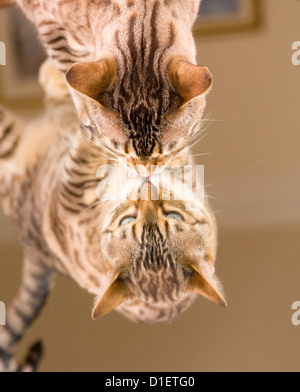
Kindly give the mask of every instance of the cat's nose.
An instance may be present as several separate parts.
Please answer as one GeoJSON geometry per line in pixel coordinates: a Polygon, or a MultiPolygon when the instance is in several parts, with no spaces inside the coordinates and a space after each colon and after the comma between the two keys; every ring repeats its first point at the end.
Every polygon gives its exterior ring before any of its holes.
{"type": "MultiPolygon", "coordinates": [[[[140,213],[143,218],[148,224],[151,223],[156,223],[157,221],[157,211],[155,207],[154,203],[149,203],[150,200],[152,200],[151,195],[151,189],[149,188],[147,197],[144,193],[145,197],[141,197],[139,204],[139,209],[140,213]]],[[[144,192],[147,192],[146,188],[145,190],[144,188],[144,192]]]]}

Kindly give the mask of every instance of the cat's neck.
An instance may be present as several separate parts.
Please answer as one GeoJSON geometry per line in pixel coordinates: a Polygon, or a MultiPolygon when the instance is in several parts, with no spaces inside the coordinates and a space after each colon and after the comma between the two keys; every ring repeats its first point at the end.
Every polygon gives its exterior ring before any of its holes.
{"type": "Polygon", "coordinates": [[[73,62],[80,61],[85,62],[98,60],[104,57],[111,56],[122,60],[126,59],[126,71],[133,75],[137,75],[138,68],[143,67],[146,75],[152,67],[151,63],[157,63],[173,55],[183,55],[191,62],[195,62],[195,45],[192,34],[192,26],[196,18],[199,7],[200,0],[174,0],[170,1],[160,0],[118,0],[96,2],[91,0],[84,1],[78,0],[67,2],[42,0],[38,2],[30,2],[26,0],[17,0],[18,4],[39,29],[40,36],[44,43],[50,57],[54,57],[59,69],[66,71],[73,62]],[[57,50],[62,45],[60,40],[58,45],[55,37],[59,38],[63,37],[65,41],[64,46],[66,50],[57,50]],[[130,71],[135,68],[135,72],[130,71]]]}

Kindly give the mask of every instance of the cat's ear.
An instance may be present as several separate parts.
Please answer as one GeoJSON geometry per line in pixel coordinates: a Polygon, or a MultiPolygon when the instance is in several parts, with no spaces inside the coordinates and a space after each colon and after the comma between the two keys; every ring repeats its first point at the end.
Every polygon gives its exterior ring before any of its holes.
{"type": "Polygon", "coordinates": [[[219,292],[201,273],[198,268],[194,265],[192,265],[193,272],[188,286],[188,291],[198,294],[211,301],[216,304],[220,305],[227,308],[227,303],[223,296],[219,292]]]}
{"type": "Polygon", "coordinates": [[[104,59],[98,62],[84,63],[76,63],[66,72],[66,80],[71,87],[82,94],[88,96],[104,106],[103,98],[103,94],[109,90],[115,81],[116,75],[116,64],[114,58],[107,58],[109,59],[104,59]]]}
{"type": "Polygon", "coordinates": [[[207,67],[202,67],[195,65],[191,64],[185,60],[181,58],[176,58],[170,63],[169,70],[169,77],[172,87],[177,91],[184,101],[183,105],[189,102],[189,101],[206,93],[210,90],[213,82],[213,77],[211,73],[207,67]]]}
{"type": "Polygon", "coordinates": [[[95,306],[91,317],[95,320],[104,316],[111,312],[123,303],[128,300],[134,297],[134,295],[127,285],[124,281],[120,279],[118,274],[108,289],[100,299],[95,306]]]}

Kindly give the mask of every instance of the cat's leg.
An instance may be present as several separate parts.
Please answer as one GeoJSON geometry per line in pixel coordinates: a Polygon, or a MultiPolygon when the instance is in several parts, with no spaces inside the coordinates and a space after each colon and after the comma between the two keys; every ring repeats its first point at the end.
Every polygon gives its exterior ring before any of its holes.
{"type": "Polygon", "coordinates": [[[22,123],[18,118],[0,104],[0,165],[2,161],[6,161],[13,157],[18,145],[20,139],[22,123]]]}
{"type": "Polygon", "coordinates": [[[13,178],[16,173],[16,168],[13,162],[16,155],[20,143],[22,132],[24,125],[22,121],[16,116],[6,109],[0,104],[0,197],[1,197],[8,193],[11,186],[11,182],[13,178]]]}
{"type": "Polygon", "coordinates": [[[47,298],[52,281],[53,273],[36,259],[26,256],[24,265],[23,278],[22,284],[18,294],[8,311],[6,325],[0,327],[0,372],[35,371],[41,356],[41,348],[39,344],[33,347],[29,355],[26,359],[24,364],[20,367],[14,359],[16,346],[32,323],[36,318],[43,307],[47,298]]]}

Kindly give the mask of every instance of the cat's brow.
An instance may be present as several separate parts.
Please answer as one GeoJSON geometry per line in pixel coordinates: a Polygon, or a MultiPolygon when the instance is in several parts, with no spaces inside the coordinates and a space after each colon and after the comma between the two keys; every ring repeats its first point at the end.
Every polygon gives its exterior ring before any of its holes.
{"type": "Polygon", "coordinates": [[[183,202],[174,200],[170,205],[170,207],[174,207],[179,209],[183,211],[187,210],[186,209],[186,205],[183,202]]]}
{"type": "Polygon", "coordinates": [[[121,215],[125,213],[128,210],[129,206],[127,205],[122,205],[118,207],[117,207],[113,215],[112,222],[113,222],[121,217],[121,215]]]}

